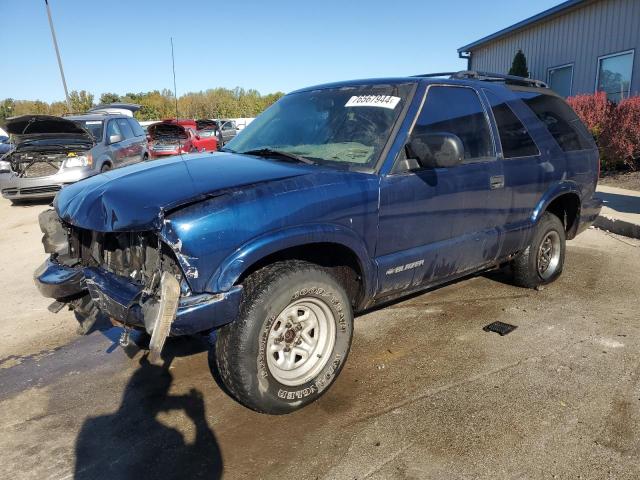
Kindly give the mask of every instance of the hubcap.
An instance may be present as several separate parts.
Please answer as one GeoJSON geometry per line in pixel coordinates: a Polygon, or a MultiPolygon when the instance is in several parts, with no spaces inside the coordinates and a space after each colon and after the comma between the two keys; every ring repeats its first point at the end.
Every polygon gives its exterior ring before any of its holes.
{"type": "Polygon", "coordinates": [[[334,315],[328,304],[320,299],[313,297],[303,297],[288,305],[276,319],[270,329],[267,344],[267,365],[272,376],[279,382],[285,385],[294,386],[302,385],[317,376],[327,363],[335,343],[336,331],[334,315]]]}
{"type": "Polygon", "coordinates": [[[537,262],[537,267],[540,277],[545,280],[549,279],[557,270],[560,260],[560,255],[561,251],[560,246],[560,238],[558,233],[554,231],[550,231],[544,238],[539,247],[537,262]]]}

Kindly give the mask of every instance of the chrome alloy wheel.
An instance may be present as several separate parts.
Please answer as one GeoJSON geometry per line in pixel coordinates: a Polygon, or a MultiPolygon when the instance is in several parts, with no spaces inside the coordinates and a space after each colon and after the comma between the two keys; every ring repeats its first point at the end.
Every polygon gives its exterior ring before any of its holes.
{"type": "Polygon", "coordinates": [[[555,273],[559,265],[561,253],[560,236],[556,231],[550,231],[544,238],[539,247],[537,259],[537,267],[538,273],[542,279],[547,280],[555,273]]]}
{"type": "Polygon", "coordinates": [[[289,386],[299,386],[309,381],[319,374],[327,363],[334,348],[336,337],[336,324],[333,312],[327,303],[317,297],[303,297],[289,304],[280,314],[272,324],[267,341],[267,365],[272,376],[280,383],[289,386]]]}

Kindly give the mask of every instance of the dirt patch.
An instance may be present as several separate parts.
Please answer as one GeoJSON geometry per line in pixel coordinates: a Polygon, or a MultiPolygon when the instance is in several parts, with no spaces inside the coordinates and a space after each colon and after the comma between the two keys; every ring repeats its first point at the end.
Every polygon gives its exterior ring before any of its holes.
{"type": "Polygon", "coordinates": [[[604,173],[600,179],[598,184],[614,187],[627,189],[636,191],[640,191],[640,171],[633,172],[624,172],[604,173]]]}

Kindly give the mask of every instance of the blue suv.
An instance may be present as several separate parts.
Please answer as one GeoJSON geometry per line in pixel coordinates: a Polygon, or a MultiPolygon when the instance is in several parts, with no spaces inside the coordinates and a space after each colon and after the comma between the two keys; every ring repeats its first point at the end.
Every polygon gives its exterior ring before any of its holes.
{"type": "Polygon", "coordinates": [[[352,339],[354,314],[411,293],[492,268],[509,267],[516,285],[531,288],[554,281],[562,273],[566,239],[572,239],[596,219],[601,203],[593,197],[599,174],[599,155],[593,140],[570,106],[539,81],[475,72],[341,82],[308,88],[288,94],[268,109],[218,153],[192,154],[113,170],[66,187],[40,219],[45,250],[52,255],[34,274],[41,293],[57,300],[54,310],[66,303],[75,310],[85,332],[101,313],[129,328],[150,333],[150,358],[158,362],[166,336],[210,334],[212,366],[228,392],[248,408],[271,414],[289,413],[319,398],[334,381],[345,364],[352,339]]]}

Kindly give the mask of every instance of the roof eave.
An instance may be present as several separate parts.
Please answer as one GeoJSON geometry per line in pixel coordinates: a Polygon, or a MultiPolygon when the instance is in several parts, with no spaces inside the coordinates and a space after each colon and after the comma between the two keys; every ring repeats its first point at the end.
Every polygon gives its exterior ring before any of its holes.
{"type": "Polygon", "coordinates": [[[469,52],[478,47],[489,42],[497,39],[536,23],[549,18],[584,3],[590,0],[568,0],[558,5],[510,26],[462,47],[458,49],[458,53],[469,52]]]}

